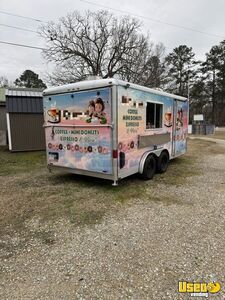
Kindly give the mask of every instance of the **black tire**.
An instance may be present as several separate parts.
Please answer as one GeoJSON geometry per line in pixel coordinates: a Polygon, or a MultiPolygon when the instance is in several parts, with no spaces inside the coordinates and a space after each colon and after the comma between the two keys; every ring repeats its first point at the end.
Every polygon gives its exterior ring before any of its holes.
{"type": "Polygon", "coordinates": [[[165,151],[163,151],[160,155],[157,162],[157,170],[159,173],[163,173],[167,170],[169,162],[169,156],[167,152],[165,151]]]}
{"type": "Polygon", "coordinates": [[[152,179],[156,171],[157,164],[156,161],[156,157],[155,159],[154,155],[151,154],[146,158],[143,170],[143,173],[141,175],[142,179],[147,180],[148,180],[152,179]]]}

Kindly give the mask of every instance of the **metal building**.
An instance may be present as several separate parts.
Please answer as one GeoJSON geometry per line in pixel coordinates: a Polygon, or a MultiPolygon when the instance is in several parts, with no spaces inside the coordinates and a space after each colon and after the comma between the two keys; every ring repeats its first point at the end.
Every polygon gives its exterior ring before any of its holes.
{"type": "Polygon", "coordinates": [[[5,90],[4,88],[0,88],[0,146],[4,146],[7,145],[7,133],[6,116],[6,109],[5,94],[5,90]]]}
{"type": "Polygon", "coordinates": [[[43,112],[42,95],[42,91],[35,89],[13,88],[9,88],[5,91],[6,105],[6,110],[7,130],[8,134],[9,150],[15,151],[45,150],[45,141],[43,125],[43,112]]]}

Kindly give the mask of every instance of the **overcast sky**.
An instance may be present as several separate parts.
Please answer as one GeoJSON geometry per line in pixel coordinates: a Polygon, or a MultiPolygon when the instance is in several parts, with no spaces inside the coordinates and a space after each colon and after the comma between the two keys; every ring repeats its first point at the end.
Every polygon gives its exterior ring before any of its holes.
{"type": "MultiPolygon", "coordinates": [[[[4,25],[14,26],[36,31],[41,23],[36,21],[3,14],[3,12],[25,16],[45,21],[56,21],[61,17],[74,10],[78,10],[81,12],[88,9],[94,11],[102,9],[101,5],[118,10],[125,11],[129,14],[139,15],[145,31],[150,31],[151,39],[154,43],[162,42],[165,46],[168,53],[175,47],[181,44],[185,44],[192,47],[197,59],[203,60],[206,52],[208,52],[213,45],[219,44],[225,37],[225,0],[137,0],[115,0],[111,1],[107,0],[90,0],[88,3],[82,0],[19,0],[0,0],[0,41],[29,45],[39,47],[45,47],[44,41],[36,33],[19,30],[3,26],[4,25]],[[193,29],[210,34],[209,35],[194,31],[182,29],[179,26],[193,29]],[[164,23],[176,24],[179,27],[171,26],[164,23]],[[162,22],[155,22],[149,19],[154,19],[162,22]],[[90,4],[94,3],[98,5],[90,4]]],[[[40,74],[40,78],[44,78],[46,72],[51,70],[52,66],[48,65],[41,55],[41,50],[25,48],[2,44],[0,42],[0,76],[4,76],[13,82],[25,69],[30,69],[40,74]]],[[[110,10],[117,15],[125,15],[121,12],[110,10]]]]}

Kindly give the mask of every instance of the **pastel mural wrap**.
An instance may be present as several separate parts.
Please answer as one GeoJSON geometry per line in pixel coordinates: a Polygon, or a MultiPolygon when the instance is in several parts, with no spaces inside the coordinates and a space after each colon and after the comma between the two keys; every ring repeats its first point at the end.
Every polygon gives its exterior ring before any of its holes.
{"type": "Polygon", "coordinates": [[[102,88],[94,90],[78,92],[68,93],[61,94],[44,97],[44,116],[46,124],[86,125],[98,125],[111,124],[111,88],[102,88]]]}
{"type": "Polygon", "coordinates": [[[47,145],[47,155],[48,163],[54,165],[91,171],[112,174],[112,166],[111,123],[111,88],[102,88],[100,89],[82,92],[78,92],[49,96],[44,98],[44,113],[46,129],[45,130],[47,145]]]}
{"type": "MultiPolygon", "coordinates": [[[[119,173],[132,168],[138,172],[140,160],[141,156],[147,151],[154,150],[154,147],[150,147],[141,149],[138,146],[138,135],[152,135],[168,133],[170,134],[170,141],[167,143],[162,145],[164,149],[168,150],[170,156],[174,156],[173,142],[179,135],[180,139],[176,146],[176,153],[185,151],[186,145],[184,139],[186,138],[187,126],[187,105],[183,102],[179,103],[178,107],[182,106],[183,114],[182,116],[183,124],[179,126],[180,134],[175,134],[175,138],[173,135],[174,134],[175,120],[174,103],[176,103],[172,98],[130,88],[128,89],[124,87],[118,87],[118,94],[118,151],[119,153],[123,152],[125,157],[125,164],[119,171],[119,173]],[[146,111],[147,107],[147,103],[157,104],[160,109],[158,120],[162,123],[158,124],[152,124],[148,121],[146,111]]],[[[120,154],[118,160],[118,165],[120,165],[120,154]]]]}
{"type": "Polygon", "coordinates": [[[187,102],[177,101],[175,111],[176,109],[175,128],[175,133],[174,137],[175,147],[175,156],[181,154],[185,153],[187,145],[187,141],[188,127],[188,104],[187,102]]]}

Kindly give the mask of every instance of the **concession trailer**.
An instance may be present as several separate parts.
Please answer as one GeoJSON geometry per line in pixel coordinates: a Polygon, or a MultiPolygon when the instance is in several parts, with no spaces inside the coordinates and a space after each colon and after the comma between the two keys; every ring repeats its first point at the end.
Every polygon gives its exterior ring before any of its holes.
{"type": "Polygon", "coordinates": [[[118,180],[138,172],[143,179],[151,179],[156,172],[162,173],[166,171],[169,160],[186,153],[187,144],[188,122],[188,99],[186,98],[115,79],[100,79],[74,83],[46,89],[43,93],[44,121],[47,155],[47,163],[49,170],[57,169],[73,173],[97,177],[112,180],[114,185],[118,185],[118,180]]]}

